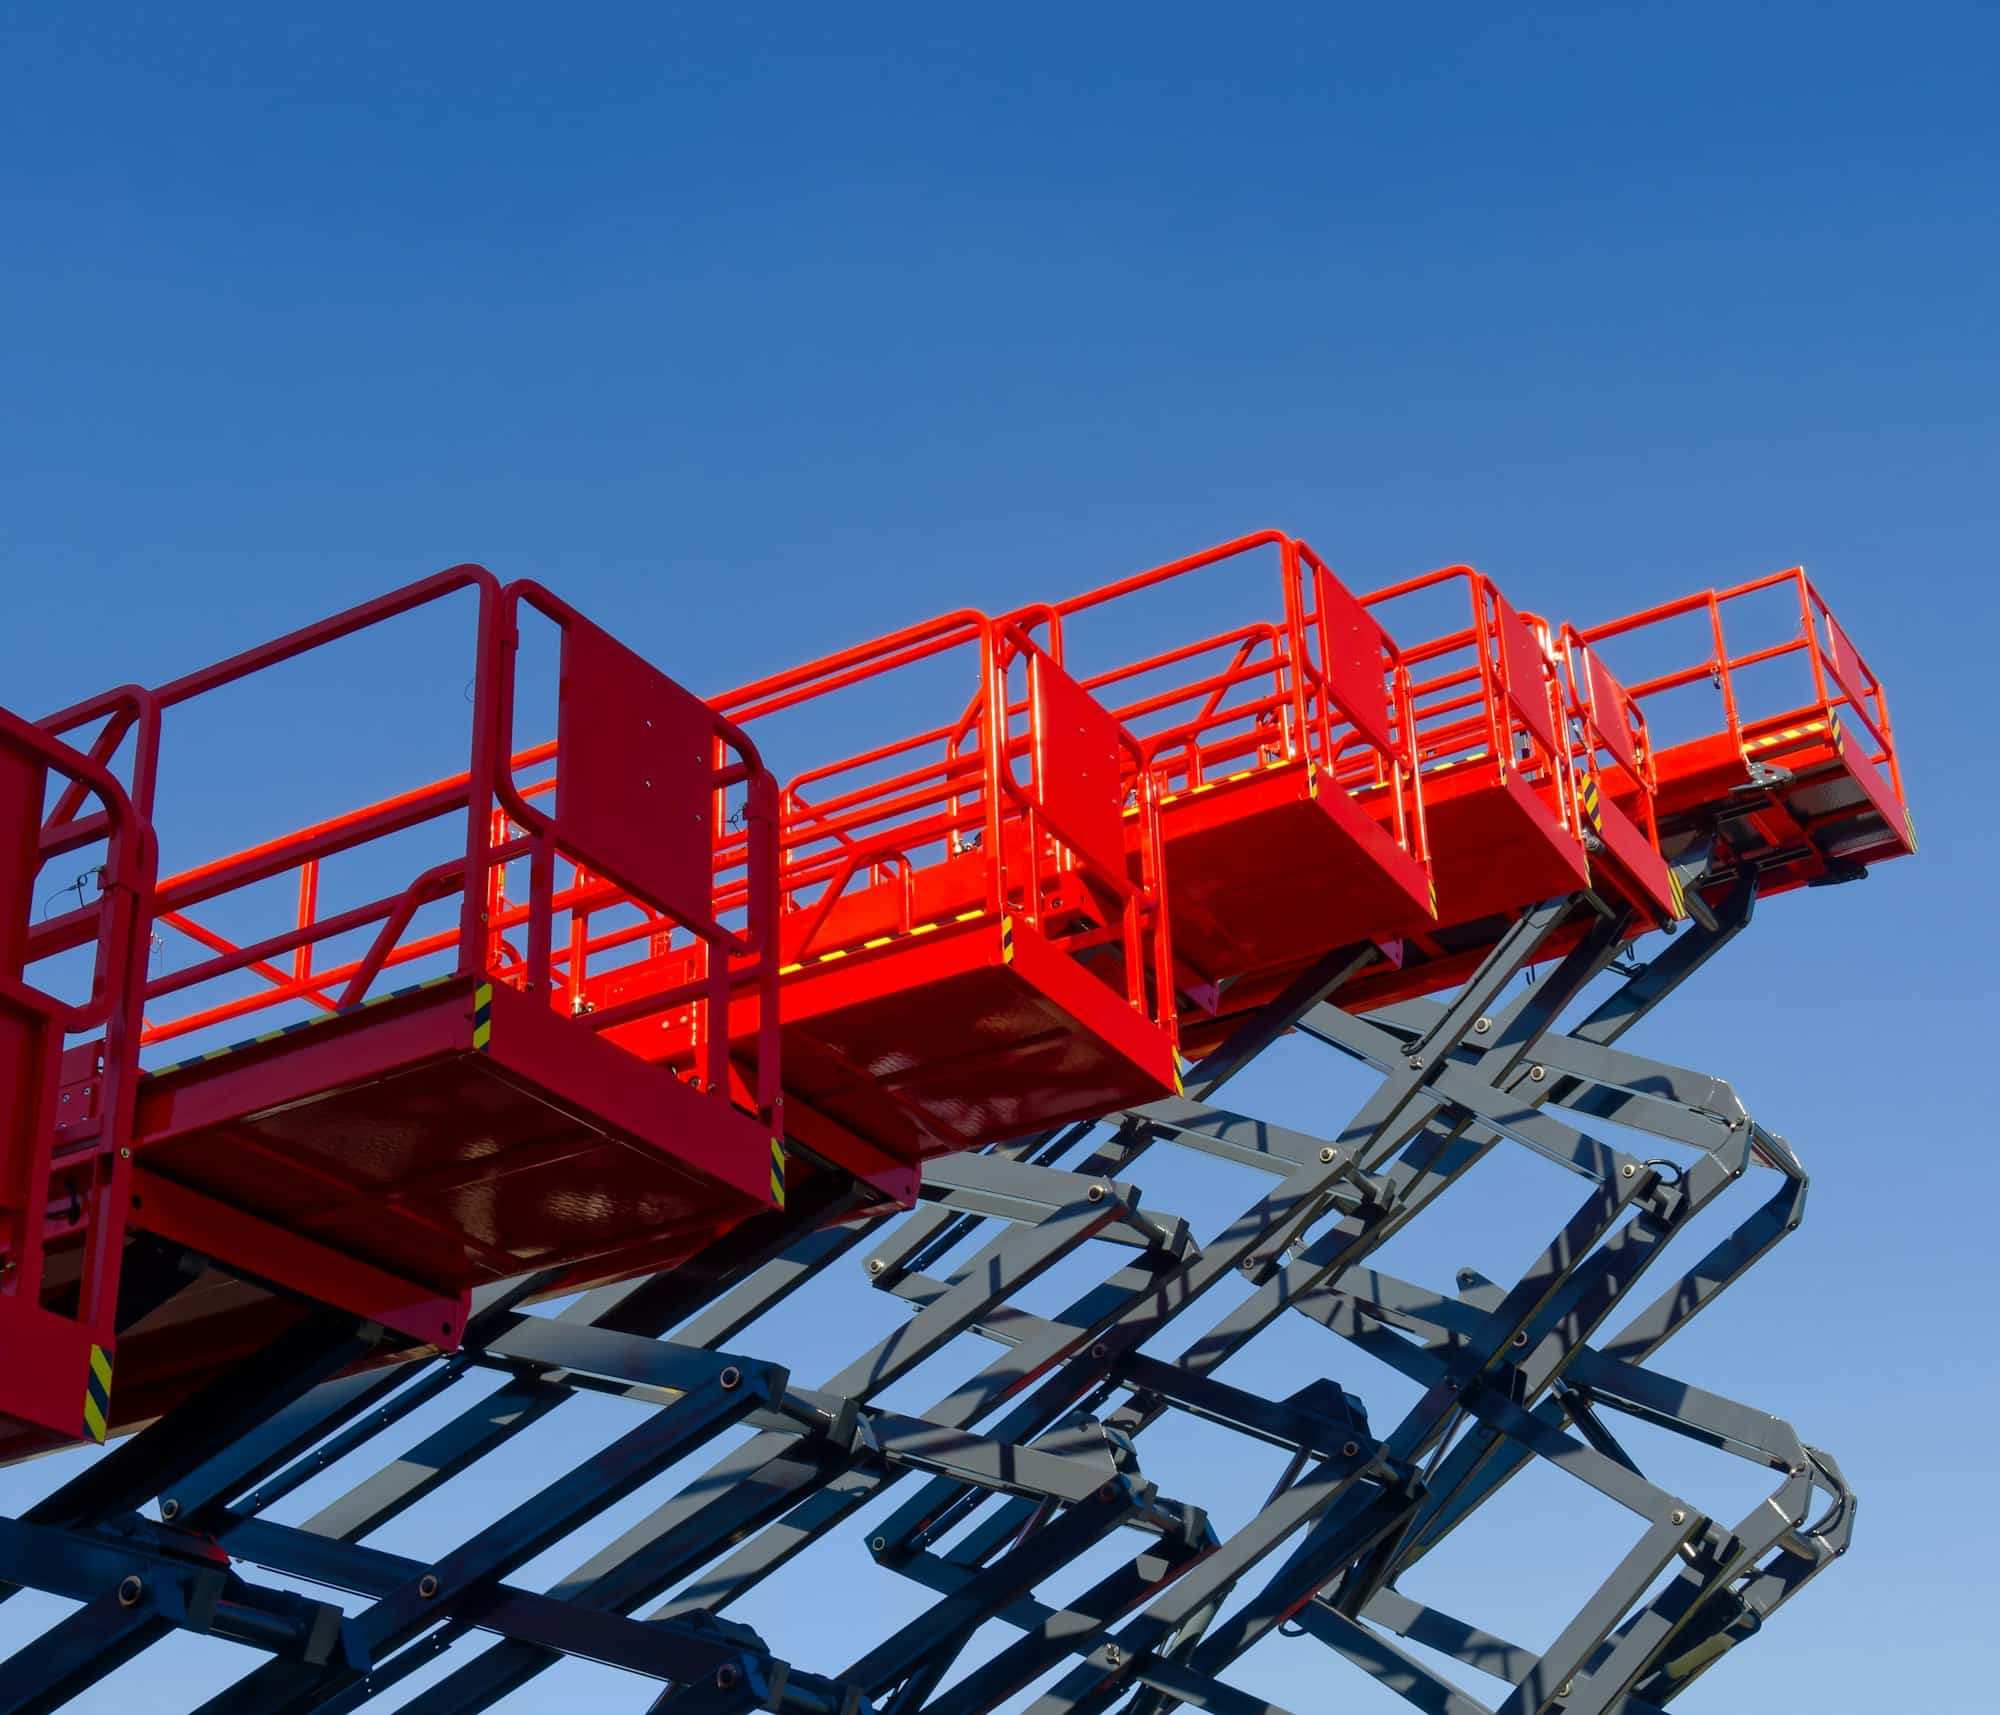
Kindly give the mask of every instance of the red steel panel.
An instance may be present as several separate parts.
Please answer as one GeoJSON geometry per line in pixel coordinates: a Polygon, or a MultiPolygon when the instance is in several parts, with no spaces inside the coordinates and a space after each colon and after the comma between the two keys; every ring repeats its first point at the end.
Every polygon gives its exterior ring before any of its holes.
{"type": "Polygon", "coordinates": [[[1359,601],[1330,577],[1320,577],[1316,589],[1325,658],[1322,666],[1338,707],[1369,744],[1381,752],[1393,752],[1394,744],[1390,721],[1390,696],[1384,673],[1381,628],[1359,601]]]}
{"type": "Polygon", "coordinates": [[[713,894],[713,718],[704,704],[599,628],[578,616],[565,625],[558,741],[559,771],[557,837],[560,844],[590,867],[671,916],[698,923],[710,919],[713,894]]]}
{"type": "Polygon", "coordinates": [[[1070,675],[1045,656],[1035,654],[1030,665],[1034,728],[1037,734],[1036,793],[1058,837],[1103,872],[1122,875],[1126,868],[1120,730],[1117,722],[1070,675]]]}
{"type": "Polygon", "coordinates": [[[1637,757],[1625,711],[1627,698],[1623,687],[1604,665],[1594,650],[1586,648],[1584,652],[1587,668],[1591,715],[1600,737],[1617,761],[1636,779],[1639,773],[1637,757]]]}
{"type": "Polygon", "coordinates": [[[1544,655],[1527,624],[1496,589],[1494,596],[1503,669],[1514,706],[1548,752],[1556,752],[1557,746],[1544,669],[1544,655]]]}
{"type": "Polygon", "coordinates": [[[1867,675],[1858,653],[1832,614],[1827,611],[1825,618],[1828,640],[1826,659],[1829,670],[1849,699],[1857,714],[1866,719],[1875,719],[1874,711],[1864,696],[1862,687],[1867,683],[1867,675]]]}

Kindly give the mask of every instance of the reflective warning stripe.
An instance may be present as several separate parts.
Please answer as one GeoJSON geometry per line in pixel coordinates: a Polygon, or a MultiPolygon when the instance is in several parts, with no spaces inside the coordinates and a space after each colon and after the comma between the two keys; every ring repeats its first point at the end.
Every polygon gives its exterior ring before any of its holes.
{"type": "MultiPolygon", "coordinates": [[[[1794,742],[1828,729],[1828,723],[1824,721],[1814,721],[1801,726],[1788,728],[1747,742],[1745,746],[1746,750],[1767,749],[1786,742],[1794,742]]],[[[1836,716],[1831,724],[1834,743],[1838,751],[1841,742],[1838,720],[1836,716]]]]}
{"type": "Polygon", "coordinates": [[[1003,965],[1010,965],[1014,958],[1013,918],[1008,913],[1001,916],[1001,948],[1003,965]]]}
{"type": "Polygon", "coordinates": [[[218,1060],[229,1054],[266,1044],[352,1016],[358,1012],[425,991],[455,980],[455,973],[449,973],[418,983],[370,997],[357,1004],[307,1018],[207,1052],[143,1072],[141,1077],[161,1077],[218,1060]]]}
{"type": "Polygon", "coordinates": [[[1434,877],[1427,877],[1429,897],[1430,913],[1434,920],[1439,916],[1439,904],[1437,887],[1434,877]]]}
{"type": "Polygon", "coordinates": [[[473,1000],[472,1027],[472,1045],[475,1050],[483,1053],[489,1051],[492,1030],[491,1013],[493,986],[489,983],[480,983],[475,987],[473,1000]]]}
{"type": "Polygon", "coordinates": [[[1677,870],[1669,865],[1668,874],[1671,903],[1676,920],[1688,916],[1683,885],[1677,870]]]}
{"type": "MultiPolygon", "coordinates": [[[[891,933],[865,940],[859,948],[844,947],[810,955],[802,959],[780,966],[779,976],[788,976],[815,965],[839,961],[861,951],[873,951],[889,945],[902,937],[891,933]]],[[[913,926],[906,935],[917,936],[935,932],[949,923],[970,922],[986,915],[984,908],[974,908],[951,917],[913,926]]],[[[1011,921],[1003,918],[1003,924],[1011,921]]]]}
{"type": "Polygon", "coordinates": [[[782,1140],[774,1135],[770,1141],[771,1154],[770,1177],[770,1191],[774,1206],[781,1210],[785,1207],[786,1188],[785,1181],[786,1159],[782,1140]]]}
{"type": "Polygon", "coordinates": [[[92,1344],[89,1349],[83,1412],[84,1422],[93,1440],[102,1444],[107,1435],[112,1379],[112,1365],[110,1357],[100,1345],[92,1344]]]}
{"type": "Polygon", "coordinates": [[[1830,734],[1834,749],[1837,755],[1844,755],[1844,731],[1837,715],[1834,715],[1830,723],[1830,734]]]}
{"type": "Polygon", "coordinates": [[[1583,780],[1580,791],[1580,803],[1585,820],[1592,830],[1602,834],[1602,818],[1598,783],[1595,776],[1587,775],[1583,780]]]}

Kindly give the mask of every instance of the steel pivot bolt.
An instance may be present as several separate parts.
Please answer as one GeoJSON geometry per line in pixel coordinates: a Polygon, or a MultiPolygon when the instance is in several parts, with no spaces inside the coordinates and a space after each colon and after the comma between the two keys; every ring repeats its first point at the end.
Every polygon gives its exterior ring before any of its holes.
{"type": "Polygon", "coordinates": [[[117,1588],[117,1598],[121,1606],[130,1607],[136,1605],[144,1591],[144,1582],[137,1574],[129,1574],[121,1581],[117,1588]]]}
{"type": "Polygon", "coordinates": [[[419,1596],[427,1600],[436,1596],[439,1588],[438,1580],[435,1575],[427,1574],[419,1580],[418,1589],[419,1596]]]}
{"type": "Polygon", "coordinates": [[[1626,1178],[1630,1178],[1634,1176],[1636,1171],[1633,1164],[1627,1163],[1622,1167],[1621,1172],[1622,1176],[1626,1178]]]}
{"type": "Polygon", "coordinates": [[[1105,1647],[1105,1660],[1109,1666],[1116,1667],[1122,1664],[1123,1656],[1121,1648],[1114,1644],[1110,1644],[1105,1647]]]}
{"type": "Polygon", "coordinates": [[[1684,1510],[1675,1510],[1670,1515],[1670,1522],[1676,1525],[1680,1525],[1686,1522],[1686,1514],[1684,1510]]]}
{"type": "Polygon", "coordinates": [[[180,1504],[175,1498],[165,1498],[160,1505],[160,1515],[163,1521],[171,1521],[177,1516],[180,1510],[180,1504]]]}
{"type": "Polygon", "coordinates": [[[1322,1164],[1331,1164],[1336,1158],[1336,1150],[1331,1147],[1323,1147],[1319,1152],[1319,1159],[1322,1164]]]}
{"type": "Polygon", "coordinates": [[[741,1383],[741,1371],[734,1365],[724,1367],[718,1378],[719,1384],[724,1390],[733,1390],[741,1383]]]}
{"type": "Polygon", "coordinates": [[[1530,1079],[1535,1082],[1540,1082],[1546,1079],[1546,1068],[1541,1065],[1534,1065],[1530,1071],[1530,1079]]]}
{"type": "Polygon", "coordinates": [[[1474,1029],[1476,1034],[1484,1034],[1490,1031],[1492,1022],[1490,1017],[1481,1016],[1474,1022],[1474,1029]]]}
{"type": "Polygon", "coordinates": [[[715,1683],[719,1689],[729,1690],[737,1684],[739,1677],[739,1669],[732,1663],[724,1663],[718,1669],[715,1676],[715,1683]]]}
{"type": "Polygon", "coordinates": [[[1408,1067],[1413,1070],[1421,1070],[1424,1064],[1422,1057],[1417,1055],[1412,1055],[1407,1058],[1408,1067]]]}

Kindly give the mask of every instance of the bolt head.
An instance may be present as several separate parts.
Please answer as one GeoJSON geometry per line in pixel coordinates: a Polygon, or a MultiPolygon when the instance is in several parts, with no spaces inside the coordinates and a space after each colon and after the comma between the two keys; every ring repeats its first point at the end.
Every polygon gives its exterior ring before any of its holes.
{"type": "Polygon", "coordinates": [[[1360,1449],[1359,1442],[1350,1440],[1343,1444],[1342,1453],[1344,1457],[1351,1458],[1358,1456],[1360,1449]]]}
{"type": "Polygon", "coordinates": [[[1490,1031],[1492,1022],[1490,1017],[1482,1016],[1475,1020],[1474,1029],[1476,1034],[1484,1034],[1490,1031]]]}
{"type": "Polygon", "coordinates": [[[878,1275],[884,1270],[885,1264],[881,1258],[870,1258],[867,1264],[867,1269],[870,1274],[878,1275]]]}
{"type": "Polygon", "coordinates": [[[1544,1081],[1547,1075],[1545,1066],[1535,1064],[1530,1071],[1531,1081],[1538,1082],[1544,1081]]]}
{"type": "Polygon", "coordinates": [[[1684,1524],[1686,1520],[1686,1514],[1684,1510],[1677,1509],[1670,1514],[1670,1522],[1676,1525],[1684,1524]]]}
{"type": "Polygon", "coordinates": [[[1626,1178],[1631,1178],[1635,1176],[1635,1165],[1628,1163],[1621,1168],[1621,1175],[1626,1178]]]}
{"type": "Polygon", "coordinates": [[[742,1377],[739,1369],[734,1365],[723,1368],[718,1378],[720,1386],[725,1390],[732,1390],[740,1384],[742,1377]]]}
{"type": "Polygon", "coordinates": [[[160,1508],[160,1514],[163,1521],[171,1521],[177,1516],[180,1510],[180,1505],[177,1499],[166,1498],[161,1501],[160,1508]]]}
{"type": "Polygon", "coordinates": [[[123,1578],[117,1588],[117,1599],[121,1606],[130,1607],[136,1605],[144,1592],[144,1581],[136,1574],[130,1574],[123,1578]]]}
{"type": "Polygon", "coordinates": [[[725,1690],[733,1688],[737,1683],[740,1676],[738,1668],[732,1663],[724,1663],[717,1669],[715,1680],[718,1688],[725,1690]]]}
{"type": "Polygon", "coordinates": [[[427,1573],[419,1580],[418,1591],[420,1596],[425,1599],[433,1598],[437,1594],[439,1587],[438,1579],[433,1575],[427,1573]]]}
{"type": "Polygon", "coordinates": [[[1337,1152],[1332,1146],[1322,1148],[1319,1152],[1319,1159],[1322,1164],[1331,1164],[1335,1159],[1337,1152]]]}

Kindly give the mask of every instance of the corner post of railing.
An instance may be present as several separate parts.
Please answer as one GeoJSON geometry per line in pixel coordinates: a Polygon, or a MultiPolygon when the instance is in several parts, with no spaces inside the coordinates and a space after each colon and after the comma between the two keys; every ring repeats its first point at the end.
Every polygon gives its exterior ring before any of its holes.
{"type": "Polygon", "coordinates": [[[1001,807],[1002,783],[1007,767],[1004,754],[1008,740],[1005,669],[995,628],[990,619],[981,618],[979,635],[984,704],[978,715],[979,741],[983,750],[982,777],[988,881],[987,908],[996,914],[1006,908],[1005,842],[1003,837],[1001,807]]]}
{"type": "Polygon", "coordinates": [[[511,738],[514,662],[518,639],[511,600],[503,604],[497,581],[483,572],[475,579],[478,601],[471,757],[467,787],[467,842],[461,896],[457,974],[462,977],[484,974],[489,960],[487,874],[491,861],[493,816],[503,725],[511,738]]]}
{"type": "MultiPolygon", "coordinates": [[[[1313,738],[1305,697],[1305,664],[1309,658],[1304,619],[1304,559],[1299,542],[1287,534],[1279,537],[1289,655],[1290,677],[1289,697],[1299,743],[1310,755],[1313,738]]],[[[1320,722],[1320,760],[1330,764],[1330,728],[1324,693],[1317,699],[1320,722]]],[[[1324,603],[1315,599],[1315,609],[1324,625],[1324,603]]],[[[1325,660],[1325,650],[1322,646],[1321,659],[1325,660]]]]}
{"type": "MultiPolygon", "coordinates": [[[[756,949],[758,1013],[757,1074],[757,1105],[776,1125],[780,1099],[778,970],[782,959],[777,911],[779,836],[778,796],[774,778],[765,768],[752,767],[746,783],[745,815],[746,831],[745,851],[748,870],[746,934],[756,949]]],[[[728,1005],[726,986],[721,1004],[728,1005]]]]}
{"type": "Polygon", "coordinates": [[[1715,590],[1706,592],[1706,605],[1710,616],[1714,667],[1723,701],[1726,725],[1732,739],[1740,749],[1742,739],[1719,601],[1715,590]]]}
{"type": "Polygon", "coordinates": [[[1489,600],[1495,593],[1483,578],[1469,568],[1464,569],[1471,595],[1474,618],[1474,644],[1480,681],[1484,688],[1489,746],[1495,758],[1498,777],[1504,782],[1512,762],[1511,690],[1503,659],[1497,645],[1496,614],[1489,620],[1489,600]]]}

